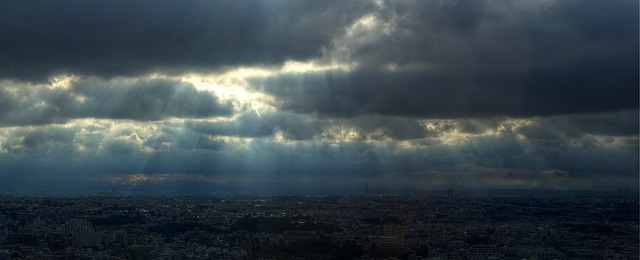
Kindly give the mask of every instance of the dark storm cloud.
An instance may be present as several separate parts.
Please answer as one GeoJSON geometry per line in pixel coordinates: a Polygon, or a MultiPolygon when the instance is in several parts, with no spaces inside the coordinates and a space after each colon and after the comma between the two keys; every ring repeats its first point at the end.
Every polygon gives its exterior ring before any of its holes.
{"type": "Polygon", "coordinates": [[[18,136],[22,138],[21,140],[11,140],[14,141],[3,145],[6,150],[10,153],[23,154],[31,155],[38,159],[47,157],[53,152],[60,154],[65,154],[68,156],[74,153],[74,148],[72,145],[76,132],[73,130],[61,128],[52,128],[48,129],[36,129],[28,132],[22,133],[23,135],[18,134],[18,136]]]}
{"type": "Polygon", "coordinates": [[[236,118],[231,120],[209,122],[195,121],[184,123],[186,128],[195,132],[215,136],[258,137],[271,137],[277,132],[281,134],[283,138],[297,141],[314,140],[314,138],[336,138],[340,131],[353,130],[358,133],[357,140],[382,140],[386,139],[399,140],[407,140],[438,136],[443,129],[426,130],[424,126],[417,120],[392,117],[365,116],[348,119],[350,120],[317,118],[288,112],[278,112],[258,114],[252,110],[245,111],[236,118]]]}
{"type": "Polygon", "coordinates": [[[280,1],[276,2],[222,1],[55,1],[29,1],[0,2],[0,76],[25,80],[43,80],[55,73],[64,73],[105,76],[136,75],[153,71],[177,73],[256,65],[279,66],[283,61],[316,59],[359,64],[357,68],[350,71],[317,76],[286,76],[253,83],[279,98],[279,107],[300,113],[316,113],[322,116],[341,117],[363,114],[374,114],[440,118],[461,118],[473,116],[527,116],[614,111],[638,107],[638,2],[633,0],[609,1],[557,1],[529,2],[473,1],[381,1],[380,7],[372,1],[280,1]]]}
{"type": "Polygon", "coordinates": [[[243,114],[234,120],[223,122],[188,122],[185,127],[194,131],[201,133],[218,136],[231,136],[254,137],[271,136],[274,130],[272,126],[270,126],[268,122],[256,114],[251,112],[243,114]]]}
{"type": "Polygon", "coordinates": [[[146,121],[151,120],[158,120],[170,117],[199,118],[217,116],[229,116],[233,110],[233,104],[219,100],[213,93],[198,90],[189,83],[165,79],[114,79],[106,81],[93,78],[72,81],[68,88],[51,88],[47,86],[27,86],[21,85],[15,86],[9,81],[0,86],[0,101],[2,101],[0,116],[0,125],[13,125],[62,123],[70,119],[81,118],[97,118],[130,119],[146,121]]]}
{"type": "Polygon", "coordinates": [[[195,118],[230,115],[232,111],[232,103],[222,102],[212,93],[198,90],[189,83],[171,80],[156,79],[154,80],[143,80],[123,81],[113,80],[109,81],[93,80],[81,81],[73,85],[73,94],[87,97],[82,106],[79,113],[87,117],[110,118],[118,118],[142,120],[156,120],[168,117],[195,117],[195,118]]]}
{"type": "Polygon", "coordinates": [[[630,176],[637,175],[638,163],[637,144],[614,144],[599,140],[591,136],[586,136],[571,138],[547,140],[531,139],[518,139],[516,134],[508,133],[500,136],[479,137],[470,139],[467,144],[455,152],[460,155],[459,159],[467,165],[472,164],[493,168],[508,168],[538,170],[559,169],[571,173],[588,173],[598,175],[626,175],[630,176]]]}
{"type": "Polygon", "coordinates": [[[597,135],[610,137],[617,136],[635,136],[640,132],[639,125],[639,119],[640,115],[638,110],[628,110],[615,113],[601,114],[577,115],[557,116],[541,118],[537,118],[534,125],[522,127],[518,132],[524,134],[527,138],[534,139],[563,139],[580,137],[586,135],[597,135]]]}
{"type": "Polygon", "coordinates": [[[638,108],[638,1],[559,1],[545,9],[535,10],[521,8],[514,4],[492,1],[457,2],[447,1],[442,5],[424,1],[407,2],[390,2],[388,6],[369,18],[372,28],[364,29],[356,27],[352,33],[337,38],[333,44],[348,51],[337,51],[338,55],[343,54],[358,62],[359,68],[345,72],[331,72],[319,75],[287,75],[253,82],[258,88],[281,98],[278,107],[298,112],[342,117],[363,114],[374,114],[442,118],[482,117],[500,115],[514,117],[611,111],[638,108]]]}
{"type": "Polygon", "coordinates": [[[513,133],[521,134],[530,139],[563,139],[576,138],[588,135],[612,137],[632,136],[636,136],[640,130],[639,124],[640,111],[633,109],[609,113],[583,114],[559,115],[543,117],[539,117],[525,118],[527,123],[520,125],[514,130],[513,121],[523,120],[523,118],[491,117],[481,118],[445,119],[424,120],[424,122],[430,124],[434,129],[430,132],[439,132],[446,133],[454,131],[465,134],[479,134],[490,132],[500,131],[500,129],[510,129],[513,133]]]}
{"type": "Polygon", "coordinates": [[[357,136],[353,136],[354,140],[363,141],[404,140],[418,139],[428,137],[434,137],[439,134],[425,129],[417,120],[391,117],[364,116],[352,118],[348,120],[338,119],[314,118],[288,112],[281,112],[270,115],[263,115],[263,118],[274,127],[274,131],[279,131],[285,139],[301,141],[320,139],[338,141],[345,132],[353,131],[357,136]]]}
{"type": "Polygon", "coordinates": [[[0,76],[28,80],[44,80],[52,73],[88,74],[102,76],[135,75],[152,71],[181,72],[192,70],[208,70],[223,67],[254,64],[276,64],[287,59],[306,59],[320,54],[321,48],[326,45],[337,31],[370,8],[371,4],[364,1],[204,1],[197,0],[181,1],[102,1],[81,1],[69,0],[55,1],[29,0],[25,1],[3,1],[0,5],[0,76]]]}
{"type": "Polygon", "coordinates": [[[358,117],[351,120],[338,121],[343,123],[348,126],[354,127],[365,134],[368,134],[370,138],[374,139],[377,137],[394,139],[395,140],[404,140],[419,139],[427,137],[436,137],[439,133],[428,130],[419,122],[415,120],[393,117],[362,116],[364,117],[358,117]],[[377,133],[381,136],[376,136],[377,133]]]}

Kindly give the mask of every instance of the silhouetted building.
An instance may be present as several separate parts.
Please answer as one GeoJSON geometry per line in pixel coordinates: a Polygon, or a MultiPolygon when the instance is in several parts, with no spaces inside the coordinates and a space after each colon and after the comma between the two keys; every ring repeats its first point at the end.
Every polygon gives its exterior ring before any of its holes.
{"type": "Polygon", "coordinates": [[[35,246],[37,241],[37,237],[36,234],[30,233],[10,233],[8,236],[8,243],[11,245],[18,245],[35,246]]]}

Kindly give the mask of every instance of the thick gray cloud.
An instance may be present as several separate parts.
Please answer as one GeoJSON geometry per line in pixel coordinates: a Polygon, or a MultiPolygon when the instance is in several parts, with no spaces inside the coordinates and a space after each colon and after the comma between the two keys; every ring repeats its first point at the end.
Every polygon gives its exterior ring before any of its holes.
{"type": "Polygon", "coordinates": [[[68,88],[52,88],[48,86],[12,86],[11,81],[0,86],[0,101],[2,101],[0,116],[0,125],[14,125],[62,123],[70,119],[83,118],[96,118],[129,119],[146,121],[164,119],[170,117],[199,118],[230,115],[233,110],[233,103],[220,101],[213,93],[198,90],[189,83],[165,79],[128,79],[116,78],[107,81],[93,78],[72,81],[68,88]]]}
{"type": "Polygon", "coordinates": [[[535,125],[524,127],[518,131],[529,138],[542,139],[562,139],[580,137],[586,135],[615,136],[635,136],[640,132],[639,125],[639,119],[640,115],[638,110],[628,110],[615,113],[603,114],[576,115],[558,116],[538,118],[535,125]]]}
{"type": "Polygon", "coordinates": [[[371,4],[365,1],[203,1],[199,0],[175,1],[87,1],[65,0],[56,2],[36,0],[1,2],[0,10],[0,76],[28,80],[46,80],[51,73],[89,74],[102,76],[135,75],[154,71],[177,72],[214,69],[231,66],[255,64],[276,64],[287,59],[305,59],[318,55],[334,34],[364,11],[368,10],[371,4]]]}
{"type": "Polygon", "coordinates": [[[196,90],[194,86],[189,83],[171,80],[155,79],[157,80],[143,80],[130,82],[126,81],[121,82],[117,80],[107,81],[95,81],[91,80],[78,82],[72,86],[74,94],[87,97],[84,101],[80,113],[88,117],[111,118],[122,118],[142,120],[156,120],[168,117],[194,117],[198,118],[205,117],[230,115],[232,111],[232,104],[220,101],[213,93],[196,90]]]}
{"type": "Polygon", "coordinates": [[[254,137],[270,136],[273,134],[274,128],[265,120],[252,111],[248,113],[243,114],[234,120],[225,122],[188,122],[185,127],[194,131],[205,134],[217,136],[231,136],[254,137]]]}
{"type": "MultiPolygon", "coordinates": [[[[640,114],[638,110],[633,109],[610,113],[582,114],[560,115],[544,117],[538,117],[526,118],[528,123],[512,131],[517,134],[521,134],[532,139],[563,139],[580,137],[588,135],[612,137],[629,136],[637,136],[640,129],[640,114]]],[[[450,120],[427,120],[427,122],[433,122],[440,126],[439,131],[453,130],[466,134],[480,134],[489,131],[497,131],[502,128],[504,129],[510,120],[520,120],[516,118],[498,117],[490,117],[488,118],[470,118],[450,120]]]]}
{"type": "Polygon", "coordinates": [[[279,107],[300,113],[316,113],[323,116],[340,117],[367,114],[439,118],[461,118],[479,116],[528,116],[615,111],[638,107],[638,2],[632,0],[612,1],[547,1],[543,3],[517,3],[497,1],[379,1],[289,1],[267,2],[230,1],[135,1],[32,1],[9,1],[0,5],[0,58],[0,76],[25,80],[43,80],[55,73],[107,76],[135,75],[155,71],[170,73],[204,71],[254,65],[278,65],[287,60],[317,59],[359,64],[354,70],[316,75],[290,75],[252,82],[259,88],[278,97],[279,107]]]}
{"type": "Polygon", "coordinates": [[[614,3],[602,1],[559,1],[543,10],[524,9],[516,5],[494,1],[474,1],[473,4],[449,1],[441,5],[426,1],[408,2],[389,2],[385,8],[361,21],[362,25],[354,27],[352,32],[336,38],[334,42],[337,57],[346,56],[348,61],[357,61],[359,66],[353,70],[315,75],[287,75],[266,79],[255,79],[254,83],[257,87],[280,98],[279,107],[297,112],[341,117],[362,114],[371,114],[439,118],[455,118],[497,116],[528,116],[615,111],[638,108],[638,1],[618,1],[614,3]]]}
{"type": "Polygon", "coordinates": [[[358,135],[353,137],[357,140],[383,140],[387,139],[398,140],[407,140],[438,136],[441,132],[447,130],[445,124],[439,129],[428,130],[419,120],[393,117],[363,116],[349,119],[336,119],[316,118],[289,112],[279,112],[258,114],[252,110],[244,112],[234,120],[212,122],[192,121],[186,123],[184,127],[195,132],[215,136],[258,137],[271,137],[278,132],[284,138],[290,140],[304,141],[327,137],[338,138],[339,132],[352,131],[358,135]]]}

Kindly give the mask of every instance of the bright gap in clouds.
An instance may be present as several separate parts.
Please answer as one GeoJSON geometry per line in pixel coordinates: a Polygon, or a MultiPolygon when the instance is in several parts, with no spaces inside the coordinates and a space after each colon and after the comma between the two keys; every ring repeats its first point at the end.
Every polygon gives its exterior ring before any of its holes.
{"type": "Polygon", "coordinates": [[[334,73],[336,72],[347,73],[351,70],[357,68],[357,63],[348,64],[332,62],[328,63],[317,60],[303,61],[298,61],[288,60],[280,66],[268,67],[242,67],[232,69],[218,73],[210,74],[189,74],[178,78],[181,80],[193,84],[197,89],[202,90],[211,91],[224,100],[228,100],[234,102],[239,106],[247,106],[261,117],[260,111],[267,112],[275,112],[277,108],[273,106],[275,97],[256,91],[249,81],[253,79],[268,78],[275,78],[285,76],[304,77],[308,75],[321,75],[325,73],[334,73]]]}

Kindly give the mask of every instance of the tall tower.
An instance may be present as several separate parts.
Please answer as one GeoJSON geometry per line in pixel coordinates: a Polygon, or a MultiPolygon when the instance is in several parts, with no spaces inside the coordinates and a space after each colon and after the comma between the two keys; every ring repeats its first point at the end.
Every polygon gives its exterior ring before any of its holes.
{"type": "Polygon", "coordinates": [[[448,190],[448,195],[447,197],[450,202],[453,199],[454,195],[454,190],[450,188],[448,190]]]}
{"type": "Polygon", "coordinates": [[[365,182],[365,197],[368,197],[369,189],[368,182],[365,182]]]}

